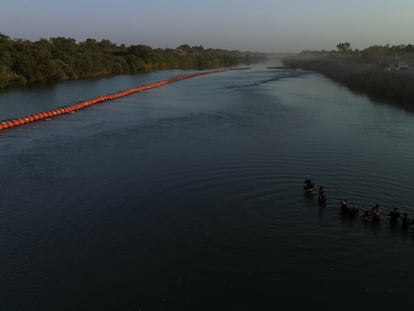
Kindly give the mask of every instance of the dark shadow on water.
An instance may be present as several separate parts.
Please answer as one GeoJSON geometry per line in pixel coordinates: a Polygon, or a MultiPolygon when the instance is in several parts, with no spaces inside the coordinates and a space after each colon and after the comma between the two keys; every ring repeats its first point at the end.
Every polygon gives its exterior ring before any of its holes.
{"type": "Polygon", "coordinates": [[[400,233],[401,239],[405,241],[411,237],[414,237],[410,231],[409,228],[400,228],[400,233]]]}
{"type": "Polygon", "coordinates": [[[391,236],[395,237],[399,235],[400,233],[400,229],[401,229],[399,224],[397,223],[390,223],[389,221],[388,225],[391,235],[391,236]]]}
{"type": "Polygon", "coordinates": [[[383,221],[371,221],[370,224],[370,228],[373,234],[377,236],[381,230],[381,226],[382,228],[384,223],[383,221]]]}
{"type": "Polygon", "coordinates": [[[321,221],[325,216],[326,206],[326,205],[321,206],[321,204],[318,209],[318,216],[321,221]]]}
{"type": "Polygon", "coordinates": [[[360,216],[359,209],[355,209],[357,210],[351,212],[343,209],[340,207],[337,208],[340,210],[341,220],[342,223],[352,224],[356,222],[354,221],[358,221],[360,220],[360,216]]]}
{"type": "Polygon", "coordinates": [[[316,203],[315,198],[315,193],[311,192],[305,192],[304,190],[304,203],[307,205],[313,205],[313,207],[316,203]]]}

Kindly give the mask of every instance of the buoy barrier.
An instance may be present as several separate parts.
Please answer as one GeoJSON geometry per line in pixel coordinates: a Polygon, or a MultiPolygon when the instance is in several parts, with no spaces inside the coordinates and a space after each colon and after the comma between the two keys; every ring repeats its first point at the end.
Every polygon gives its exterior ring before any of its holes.
{"type": "Polygon", "coordinates": [[[208,71],[184,75],[182,75],[165,80],[145,85],[132,88],[115,93],[101,96],[68,106],[61,107],[47,111],[40,112],[14,119],[0,121],[0,131],[14,127],[46,119],[55,117],[59,115],[70,113],[87,107],[93,105],[110,100],[116,99],[139,92],[151,89],[187,79],[206,75],[238,70],[248,70],[248,67],[242,67],[240,68],[230,68],[208,71]]]}

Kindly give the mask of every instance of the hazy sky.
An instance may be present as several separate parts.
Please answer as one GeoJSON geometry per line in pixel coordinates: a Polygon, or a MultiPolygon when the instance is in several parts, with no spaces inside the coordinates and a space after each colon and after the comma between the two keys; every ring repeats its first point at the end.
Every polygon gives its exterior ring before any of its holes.
{"type": "Polygon", "coordinates": [[[304,50],[336,49],[336,43],[347,41],[355,48],[365,48],[374,44],[383,45],[388,43],[392,45],[414,43],[414,0],[213,0],[61,0],[0,0],[0,32],[13,38],[34,40],[59,36],[70,37],[80,41],[90,38],[100,40],[104,38],[119,44],[145,44],[155,48],[174,48],[182,44],[201,45],[207,48],[217,48],[272,52],[297,52],[304,50]]]}

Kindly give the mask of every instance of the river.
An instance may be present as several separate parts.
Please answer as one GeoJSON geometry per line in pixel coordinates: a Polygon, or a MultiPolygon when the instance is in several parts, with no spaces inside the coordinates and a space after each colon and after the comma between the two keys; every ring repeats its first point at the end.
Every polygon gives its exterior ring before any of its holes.
{"type": "MultiPolygon", "coordinates": [[[[298,70],[268,69],[261,64],[246,71],[228,72],[193,78],[107,102],[79,111],[0,132],[0,310],[226,310],[244,309],[255,310],[288,306],[290,310],[308,307],[344,309],[407,306],[414,283],[414,234],[390,225],[386,216],[380,224],[365,223],[340,214],[339,200],[346,198],[363,211],[378,203],[386,213],[395,207],[414,218],[413,194],[414,114],[358,95],[318,74],[298,70]],[[303,195],[303,180],[308,177],[326,189],[328,205],[320,208],[316,196],[303,195]]],[[[0,94],[1,120],[25,115],[179,75],[179,70],[124,76],[92,81],[65,82],[54,86],[0,94]]]]}

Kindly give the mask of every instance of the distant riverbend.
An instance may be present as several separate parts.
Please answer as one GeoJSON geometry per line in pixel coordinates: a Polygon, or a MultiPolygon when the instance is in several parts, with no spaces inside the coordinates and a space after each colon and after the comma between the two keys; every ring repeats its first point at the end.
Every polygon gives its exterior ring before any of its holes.
{"type": "Polygon", "coordinates": [[[414,71],[411,65],[407,70],[397,70],[394,64],[383,62],[368,60],[356,55],[336,54],[327,53],[325,54],[304,54],[284,59],[284,65],[289,68],[298,68],[315,71],[321,73],[335,81],[347,86],[350,90],[367,94],[370,98],[400,106],[409,109],[414,109],[414,71]]]}

